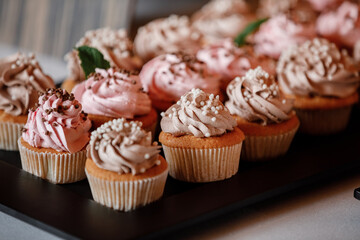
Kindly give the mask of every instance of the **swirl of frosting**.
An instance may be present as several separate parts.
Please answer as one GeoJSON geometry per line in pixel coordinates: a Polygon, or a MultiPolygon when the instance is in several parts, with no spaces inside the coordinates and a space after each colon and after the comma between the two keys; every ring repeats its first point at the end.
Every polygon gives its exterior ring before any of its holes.
{"type": "Polygon", "coordinates": [[[219,93],[220,76],[209,73],[206,64],[200,61],[193,56],[180,53],[176,54],[167,54],[159,56],[146,63],[142,69],[139,76],[144,86],[145,91],[149,93],[150,98],[155,101],[167,102],[171,104],[175,103],[181,96],[193,88],[200,88],[207,92],[216,94],[219,93]]]}
{"type": "Polygon", "coordinates": [[[300,44],[304,42],[309,39],[315,38],[315,27],[313,23],[299,23],[294,21],[288,17],[284,13],[279,15],[271,18],[266,22],[261,25],[259,29],[255,34],[253,40],[255,44],[255,52],[261,55],[266,55],[271,57],[275,59],[278,59],[282,51],[292,46],[300,44]]]}
{"type": "Polygon", "coordinates": [[[89,131],[91,127],[91,123],[86,114],[81,111],[83,106],[74,98],[73,94],[68,94],[65,90],[59,89],[50,89],[39,97],[39,104],[29,111],[28,119],[22,135],[23,139],[33,147],[51,148],[61,152],[63,151],[72,153],[82,150],[89,140],[89,131]]]}
{"type": "Polygon", "coordinates": [[[314,9],[320,12],[324,11],[331,8],[334,8],[339,5],[346,0],[306,0],[312,5],[313,9],[314,9]]]}
{"type": "Polygon", "coordinates": [[[54,83],[52,78],[45,74],[43,72],[33,54],[27,56],[18,52],[17,54],[9,56],[0,60],[0,110],[2,110],[9,114],[17,116],[27,114],[28,110],[36,104],[38,97],[38,92],[44,92],[48,88],[55,87],[54,83]]]}
{"type": "Polygon", "coordinates": [[[348,55],[346,49],[340,52],[336,45],[324,39],[315,38],[314,40],[308,41],[301,45],[287,50],[283,52],[279,60],[277,68],[279,86],[284,93],[288,94],[304,96],[315,95],[337,97],[346,97],[355,93],[359,85],[359,70],[356,66],[353,59],[348,55]]]}
{"type": "Polygon", "coordinates": [[[263,56],[256,56],[252,48],[248,47],[244,47],[240,48],[235,45],[232,39],[229,38],[210,45],[198,51],[197,56],[198,59],[206,63],[209,70],[213,73],[221,75],[223,81],[229,82],[237,76],[244,76],[249,69],[260,65],[266,70],[275,74],[275,64],[271,64],[270,59],[263,56]]]}
{"type": "Polygon", "coordinates": [[[109,117],[115,117],[134,118],[134,116],[145,115],[151,111],[151,102],[149,96],[144,92],[138,75],[125,70],[110,68],[108,70],[96,68],[95,73],[90,76],[87,80],[75,86],[72,92],[76,98],[82,103],[83,110],[87,113],[97,115],[101,115],[109,117]]]}
{"type": "MultiPolygon", "coordinates": [[[[101,28],[95,30],[87,31],[83,37],[76,43],[76,47],[84,46],[84,45],[96,48],[102,53],[104,57],[110,64],[110,66],[115,67],[126,69],[131,71],[140,69],[142,65],[141,59],[134,54],[133,48],[133,44],[129,38],[125,29],[113,30],[109,28],[101,28]]],[[[79,58],[77,50],[73,50],[64,56],[68,63],[68,69],[70,73],[69,79],[70,78],[74,80],[81,81],[85,80],[85,75],[81,67],[79,58]]]]}
{"type": "Polygon", "coordinates": [[[104,169],[122,174],[131,173],[134,175],[142,173],[154,166],[161,163],[158,157],[161,147],[155,142],[152,144],[151,132],[147,132],[141,129],[141,122],[134,121],[128,122],[123,118],[120,118],[106,123],[101,126],[92,132],[90,143],[88,147],[88,154],[98,167],[104,169]]]}
{"type": "Polygon", "coordinates": [[[198,137],[208,137],[221,135],[228,131],[232,131],[237,124],[234,118],[230,114],[228,110],[221,102],[218,95],[215,98],[214,94],[208,94],[199,89],[193,89],[182,96],[180,100],[166,111],[161,114],[163,118],[160,123],[162,131],[169,133],[175,136],[180,136],[188,134],[198,137]]]}
{"type": "Polygon", "coordinates": [[[250,122],[259,122],[263,125],[266,125],[270,123],[279,123],[289,119],[292,107],[293,107],[292,101],[285,99],[281,94],[275,81],[274,77],[265,72],[260,66],[255,69],[250,69],[243,78],[237,77],[227,86],[227,92],[229,99],[225,104],[231,114],[239,116],[250,122]]]}
{"type": "Polygon", "coordinates": [[[360,40],[360,5],[355,3],[345,2],[339,7],[335,11],[323,13],[317,20],[316,26],[318,34],[341,46],[353,47],[356,41],[360,40]]]}
{"type": "Polygon", "coordinates": [[[172,15],[167,18],[156,19],[156,20],[150,22],[144,26],[140,27],[134,40],[135,49],[137,54],[145,61],[147,61],[161,54],[182,51],[193,55],[200,47],[202,41],[202,37],[200,33],[191,27],[190,21],[187,16],[182,16],[172,15]]]}
{"type": "Polygon", "coordinates": [[[250,10],[248,5],[245,1],[241,0],[211,0],[208,4],[204,5],[201,9],[192,16],[193,27],[202,33],[206,38],[207,42],[213,42],[223,38],[233,38],[241,31],[245,28],[248,23],[254,19],[254,17],[250,10]]]}

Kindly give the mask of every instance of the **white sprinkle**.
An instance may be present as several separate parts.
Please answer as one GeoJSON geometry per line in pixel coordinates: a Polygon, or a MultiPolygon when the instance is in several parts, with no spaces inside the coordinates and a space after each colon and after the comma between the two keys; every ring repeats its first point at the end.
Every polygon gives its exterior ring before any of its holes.
{"type": "Polygon", "coordinates": [[[275,90],[272,92],[275,97],[277,95],[277,91],[275,90]]]}
{"type": "Polygon", "coordinates": [[[34,76],[30,76],[29,79],[30,81],[34,81],[34,76]]]}
{"type": "Polygon", "coordinates": [[[176,108],[172,108],[172,111],[175,112],[176,112],[176,108]]]}
{"type": "Polygon", "coordinates": [[[170,119],[172,116],[171,112],[168,116],[170,119]]]}
{"type": "Polygon", "coordinates": [[[21,65],[21,61],[19,60],[17,60],[16,63],[16,65],[21,65]]]}
{"type": "Polygon", "coordinates": [[[32,65],[36,65],[37,63],[38,62],[34,59],[30,61],[32,62],[31,63],[32,65]]]}
{"type": "Polygon", "coordinates": [[[181,102],[179,101],[177,101],[177,105],[181,105],[181,102]]]}
{"type": "Polygon", "coordinates": [[[14,65],[13,63],[11,66],[11,69],[15,69],[16,67],[15,63],[14,65]]]}
{"type": "Polygon", "coordinates": [[[282,102],[284,105],[286,103],[286,99],[283,99],[282,102]]]}
{"type": "Polygon", "coordinates": [[[216,121],[216,117],[211,118],[212,121],[215,122],[216,121]]]}
{"type": "Polygon", "coordinates": [[[190,105],[190,101],[186,101],[186,105],[190,105]]]}
{"type": "Polygon", "coordinates": [[[144,156],[145,159],[149,159],[150,158],[150,154],[148,153],[147,152],[144,156]]]}
{"type": "Polygon", "coordinates": [[[207,114],[207,111],[202,111],[202,114],[205,115],[207,114]]]}
{"type": "Polygon", "coordinates": [[[165,117],[165,112],[162,112],[160,113],[161,117],[165,117]]]}
{"type": "Polygon", "coordinates": [[[216,109],[213,105],[211,108],[211,112],[212,110],[214,112],[216,109]]]}
{"type": "Polygon", "coordinates": [[[235,89],[233,88],[235,87],[231,84],[227,86],[229,87],[228,88],[231,90],[235,89]]]}
{"type": "Polygon", "coordinates": [[[124,123],[124,127],[128,128],[129,127],[129,123],[124,123]]]}
{"type": "Polygon", "coordinates": [[[214,94],[210,94],[209,99],[212,100],[214,99],[214,94]]]}
{"type": "Polygon", "coordinates": [[[264,83],[262,86],[262,89],[266,89],[267,87],[266,83],[265,85],[264,83]]]}
{"type": "Polygon", "coordinates": [[[218,110],[215,110],[215,114],[218,114],[219,113],[218,110]]]}
{"type": "Polygon", "coordinates": [[[235,80],[236,81],[240,81],[241,80],[240,77],[236,77],[235,80]]]}
{"type": "Polygon", "coordinates": [[[202,100],[200,103],[201,106],[204,106],[205,104],[204,100],[203,102],[202,100]]]}
{"type": "Polygon", "coordinates": [[[206,137],[210,137],[210,133],[206,133],[205,136],[206,137]]]}
{"type": "Polygon", "coordinates": [[[216,99],[219,100],[219,95],[216,95],[216,99]]]}
{"type": "Polygon", "coordinates": [[[145,168],[141,168],[140,171],[142,173],[143,173],[147,170],[145,168]]]}
{"type": "Polygon", "coordinates": [[[155,163],[156,165],[160,165],[161,163],[161,161],[160,160],[156,160],[155,163]]]}

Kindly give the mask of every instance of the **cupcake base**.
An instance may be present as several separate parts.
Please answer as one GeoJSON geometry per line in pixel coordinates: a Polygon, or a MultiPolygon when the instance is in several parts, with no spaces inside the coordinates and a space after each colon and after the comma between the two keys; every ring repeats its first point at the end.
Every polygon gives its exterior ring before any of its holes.
{"type": "Polygon", "coordinates": [[[4,112],[5,111],[0,111],[0,149],[11,151],[17,151],[18,149],[18,145],[17,141],[21,136],[22,132],[22,128],[24,127],[27,120],[27,115],[15,116],[13,116],[4,112]]]}
{"type": "Polygon", "coordinates": [[[242,145],[244,139],[244,135],[240,129],[236,128],[233,131],[217,137],[199,138],[193,136],[187,135],[179,137],[175,137],[168,133],[160,132],[159,140],[162,144],[166,160],[169,165],[169,175],[176,179],[189,182],[208,182],[224,180],[231,177],[237,173],[239,164],[242,145]]]}
{"type": "Polygon", "coordinates": [[[155,166],[145,172],[145,173],[137,175],[127,174],[120,174],[99,168],[91,159],[87,159],[86,164],[86,173],[94,200],[103,205],[118,210],[127,212],[146,205],[159,199],[163,194],[168,172],[168,165],[163,157],[159,156],[161,163],[159,166],[155,166]]]}
{"type": "Polygon", "coordinates": [[[257,123],[252,123],[245,120],[235,115],[239,128],[244,132],[246,137],[245,139],[241,157],[245,161],[265,161],[270,160],[285,154],[288,150],[295,135],[300,125],[299,120],[294,113],[290,119],[281,123],[275,124],[271,124],[264,126],[257,123]]]}
{"type": "Polygon", "coordinates": [[[22,166],[23,170],[48,181],[55,184],[60,184],[76,182],[82,180],[86,178],[85,172],[86,150],[84,149],[80,151],[75,153],[71,153],[57,152],[56,150],[44,148],[36,148],[31,146],[21,138],[19,138],[18,142],[22,166]]]}

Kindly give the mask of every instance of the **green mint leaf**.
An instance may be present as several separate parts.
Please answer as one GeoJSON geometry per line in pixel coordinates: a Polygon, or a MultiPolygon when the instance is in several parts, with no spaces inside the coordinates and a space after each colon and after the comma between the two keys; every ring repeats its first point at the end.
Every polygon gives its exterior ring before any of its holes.
{"type": "Polygon", "coordinates": [[[241,33],[237,35],[237,36],[234,40],[235,44],[239,47],[244,45],[246,44],[246,40],[247,36],[258,29],[262,23],[266,22],[269,18],[265,18],[254,21],[248,24],[241,33]]]}
{"type": "Polygon", "coordinates": [[[78,51],[78,55],[81,61],[81,66],[85,74],[86,78],[92,73],[96,71],[94,70],[97,68],[107,69],[110,68],[110,63],[104,59],[104,57],[102,53],[95,48],[94,48],[87,46],[81,46],[75,49],[78,51]]]}

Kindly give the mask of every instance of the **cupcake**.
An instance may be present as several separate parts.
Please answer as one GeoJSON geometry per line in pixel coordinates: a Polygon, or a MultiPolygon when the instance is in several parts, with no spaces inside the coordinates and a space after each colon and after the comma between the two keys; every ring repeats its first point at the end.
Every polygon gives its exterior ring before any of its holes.
{"type": "Polygon", "coordinates": [[[346,0],[306,0],[311,3],[311,7],[312,6],[314,10],[321,12],[331,9],[337,8],[341,3],[345,1],[346,0]]]}
{"type": "Polygon", "coordinates": [[[151,101],[148,95],[143,90],[138,74],[136,73],[114,68],[110,68],[106,70],[97,68],[94,73],[85,81],[75,86],[73,93],[75,97],[82,105],[83,109],[88,115],[88,117],[92,122],[93,129],[95,129],[104,123],[122,117],[128,119],[141,121],[145,130],[150,131],[154,134],[157,121],[157,113],[151,106],[151,101]]]}
{"type": "Polygon", "coordinates": [[[29,111],[29,115],[21,137],[18,142],[21,160],[23,170],[56,184],[69,183],[79,181],[85,178],[86,146],[89,140],[91,122],[82,111],[82,105],[74,98],[73,94],[68,94],[65,90],[59,89],[50,89],[39,97],[39,104],[29,111]]]}
{"type": "Polygon", "coordinates": [[[285,154],[288,150],[293,138],[299,127],[299,121],[295,113],[292,109],[293,105],[291,100],[287,100],[280,92],[273,76],[264,71],[260,66],[255,69],[250,69],[243,78],[237,77],[228,85],[227,92],[229,100],[225,104],[229,111],[235,118],[239,127],[244,133],[246,137],[244,143],[242,154],[242,159],[249,161],[262,161],[272,159],[285,154]]]}
{"type": "Polygon", "coordinates": [[[336,43],[338,46],[343,47],[353,48],[356,42],[356,41],[360,40],[360,5],[355,3],[348,2],[344,2],[336,9],[334,11],[326,12],[320,15],[316,23],[316,28],[319,35],[327,39],[332,42],[336,43]]]}
{"type": "Polygon", "coordinates": [[[236,127],[236,121],[230,114],[228,110],[214,94],[208,94],[199,89],[193,89],[182,96],[179,101],[162,114],[163,117],[160,123],[162,131],[159,136],[159,140],[162,144],[165,157],[169,165],[169,173],[173,178],[184,181],[193,182],[209,182],[223,180],[229,178],[237,173],[238,169],[242,144],[245,137],[242,131],[236,127]]]}
{"type": "Polygon", "coordinates": [[[260,65],[265,69],[272,74],[276,74],[276,63],[270,58],[263,56],[258,56],[254,53],[253,49],[249,46],[238,48],[232,39],[228,38],[203,48],[197,52],[197,58],[201,61],[205,62],[210,72],[221,76],[221,88],[225,93],[228,83],[232,80],[237,76],[244,76],[246,72],[250,69],[260,65]]]}
{"type": "Polygon", "coordinates": [[[192,19],[192,26],[203,34],[205,38],[205,42],[210,43],[215,42],[224,38],[235,38],[248,24],[250,22],[254,20],[255,16],[252,14],[248,5],[244,0],[212,0],[201,8],[200,10],[193,14],[192,19]]]}
{"type": "MultiPolygon", "coordinates": [[[[87,46],[97,48],[104,56],[105,60],[109,61],[110,66],[126,69],[132,71],[141,69],[142,65],[142,60],[134,54],[133,48],[133,44],[128,37],[125,29],[113,30],[109,28],[102,28],[94,30],[87,31],[84,37],[79,40],[76,44],[76,47],[87,46]]],[[[78,56],[78,51],[75,49],[66,54],[65,59],[68,63],[69,77],[63,82],[62,88],[66,89],[70,93],[72,89],[77,83],[85,80],[85,74],[80,64],[80,60],[78,56]]]]}
{"type": "Polygon", "coordinates": [[[195,54],[202,44],[202,37],[200,33],[192,27],[190,22],[187,16],[182,16],[172,15],[167,18],[156,19],[141,27],[138,30],[134,40],[134,44],[136,52],[145,62],[157,56],[167,53],[177,52],[181,51],[190,54],[195,54]]]}
{"type": "Polygon", "coordinates": [[[124,211],[129,211],[145,205],[157,200],[163,195],[164,188],[168,172],[168,165],[163,157],[159,156],[160,148],[156,142],[152,143],[151,138],[151,133],[141,129],[141,123],[136,121],[129,122],[122,118],[106,123],[91,133],[90,143],[88,149],[88,157],[86,163],[86,173],[94,200],[101,204],[114,209],[124,211]]]}
{"type": "Polygon", "coordinates": [[[217,94],[220,92],[219,86],[220,82],[220,76],[209,73],[206,64],[200,61],[193,56],[181,53],[174,53],[172,54],[167,54],[156,57],[144,65],[139,75],[146,92],[148,92],[153,105],[157,110],[164,111],[179,100],[181,96],[193,88],[200,88],[206,92],[217,94]]]}
{"type": "Polygon", "coordinates": [[[311,22],[303,22],[297,21],[288,16],[284,14],[281,14],[271,18],[266,22],[261,25],[258,31],[254,34],[253,39],[255,52],[260,55],[265,55],[277,59],[279,58],[282,51],[292,46],[296,45],[301,44],[306,41],[313,38],[316,34],[315,29],[315,24],[311,22]]]}
{"type": "Polygon", "coordinates": [[[45,74],[43,72],[33,54],[27,56],[18,52],[17,54],[9,56],[0,60],[0,149],[7,150],[18,150],[17,141],[21,135],[21,128],[26,124],[28,110],[36,104],[38,97],[38,92],[44,92],[47,88],[55,86],[52,78],[45,74]]]}
{"type": "Polygon", "coordinates": [[[297,47],[292,48],[282,53],[278,63],[277,69],[279,84],[282,91],[288,96],[295,100],[294,106],[301,123],[300,130],[305,133],[312,134],[329,134],[341,131],[346,127],[350,114],[352,106],[358,99],[357,89],[359,86],[359,69],[355,64],[353,59],[348,55],[346,50],[340,51],[335,44],[323,39],[316,38],[297,47]]]}

